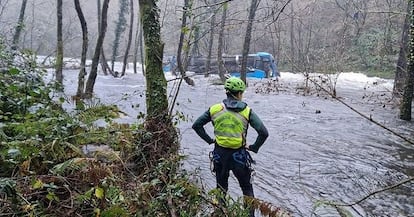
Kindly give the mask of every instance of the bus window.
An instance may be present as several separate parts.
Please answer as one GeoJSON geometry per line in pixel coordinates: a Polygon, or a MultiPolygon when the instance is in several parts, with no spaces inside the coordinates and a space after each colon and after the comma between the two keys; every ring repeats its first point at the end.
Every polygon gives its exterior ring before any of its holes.
{"type": "Polygon", "coordinates": [[[255,68],[258,69],[265,71],[264,70],[264,64],[262,60],[256,60],[255,64],[255,68]]]}
{"type": "Polygon", "coordinates": [[[253,56],[248,56],[247,61],[247,67],[254,68],[254,63],[255,65],[254,61],[255,57],[253,56]]]}

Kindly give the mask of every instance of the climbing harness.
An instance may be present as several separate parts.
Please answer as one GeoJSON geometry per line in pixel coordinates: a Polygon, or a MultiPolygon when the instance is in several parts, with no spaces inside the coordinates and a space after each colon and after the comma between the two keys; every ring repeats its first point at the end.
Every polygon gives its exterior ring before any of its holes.
{"type": "Polygon", "coordinates": [[[253,183],[254,175],[255,177],[256,173],[252,165],[256,163],[254,159],[251,156],[249,152],[245,149],[240,149],[240,150],[234,153],[233,152],[233,157],[234,161],[246,167],[250,170],[251,176],[250,183],[253,183]]]}
{"type": "MultiPolygon", "coordinates": [[[[251,178],[250,182],[253,183],[253,179],[256,174],[256,173],[252,165],[256,163],[255,161],[250,154],[246,149],[241,149],[231,155],[236,163],[246,167],[250,170],[251,174],[251,178]]],[[[219,163],[220,159],[220,155],[215,152],[216,151],[213,151],[209,152],[210,165],[210,169],[213,175],[215,176],[215,166],[214,168],[215,163],[219,163]]]]}
{"type": "Polygon", "coordinates": [[[242,165],[248,167],[246,168],[252,169],[252,164],[255,164],[255,162],[248,151],[245,149],[240,149],[240,150],[234,153],[233,154],[233,158],[235,161],[236,162],[242,165]]]}
{"type": "Polygon", "coordinates": [[[213,175],[215,175],[215,170],[214,163],[219,163],[220,156],[216,153],[216,152],[213,151],[209,152],[210,165],[210,169],[213,175]]]}

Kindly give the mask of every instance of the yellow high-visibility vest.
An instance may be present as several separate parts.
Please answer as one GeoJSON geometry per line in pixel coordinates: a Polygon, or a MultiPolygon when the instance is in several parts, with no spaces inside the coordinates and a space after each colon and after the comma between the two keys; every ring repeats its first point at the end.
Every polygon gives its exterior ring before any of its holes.
{"type": "Polygon", "coordinates": [[[221,103],[211,106],[209,110],[211,118],[213,123],[216,142],[219,145],[226,148],[237,149],[245,145],[247,132],[248,127],[249,123],[250,108],[248,106],[243,110],[239,112],[235,112],[230,110],[227,110],[224,104],[221,103]]]}

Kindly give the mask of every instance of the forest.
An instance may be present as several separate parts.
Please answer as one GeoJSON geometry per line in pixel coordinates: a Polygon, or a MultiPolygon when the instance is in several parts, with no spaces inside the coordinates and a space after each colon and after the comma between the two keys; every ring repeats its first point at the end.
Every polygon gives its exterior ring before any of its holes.
{"type": "MultiPolygon", "coordinates": [[[[272,54],[279,71],[303,75],[306,79],[307,93],[313,92],[312,88],[323,91],[333,99],[339,99],[336,94],[336,80],[341,73],[352,72],[363,74],[367,76],[393,80],[392,101],[398,109],[398,118],[411,126],[414,83],[414,2],[404,0],[251,0],[247,1],[225,0],[98,0],[94,1],[66,0],[0,0],[0,216],[226,216],[233,217],[250,216],[246,207],[252,207],[262,216],[294,216],[299,215],[287,208],[259,198],[232,198],[216,189],[208,190],[198,181],[197,174],[183,169],[182,162],[186,157],[180,153],[180,137],[179,123],[189,121],[184,111],[177,111],[180,86],[171,89],[171,80],[167,80],[163,69],[171,57],[176,57],[175,80],[179,81],[179,85],[196,86],[195,75],[206,77],[218,76],[214,83],[222,86],[228,73],[223,62],[226,56],[240,55],[240,78],[247,84],[248,55],[262,51],[272,54]],[[116,120],[125,114],[118,106],[100,102],[96,86],[97,78],[103,76],[109,79],[128,79],[127,72],[144,75],[145,91],[142,95],[145,111],[138,114],[134,123],[121,123],[116,120]],[[76,71],[76,92],[67,96],[66,84],[69,71],[76,71]],[[188,69],[198,59],[202,59],[203,71],[195,73],[188,69]]],[[[316,201],[315,207],[324,205],[333,208],[338,216],[355,216],[353,204],[341,204],[330,201],[316,201]]],[[[391,130],[369,117],[364,117],[412,146],[413,138],[391,130]]],[[[400,182],[367,195],[360,202],[378,193],[412,183],[414,178],[410,176],[400,182]]],[[[267,79],[276,86],[268,85],[268,92],[279,91],[278,80],[267,79]]]]}

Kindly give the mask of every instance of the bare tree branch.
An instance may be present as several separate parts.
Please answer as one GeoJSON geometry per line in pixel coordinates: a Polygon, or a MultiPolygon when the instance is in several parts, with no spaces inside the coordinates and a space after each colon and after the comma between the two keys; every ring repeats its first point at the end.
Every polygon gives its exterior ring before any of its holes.
{"type": "Polygon", "coordinates": [[[195,10],[208,7],[213,7],[218,5],[222,5],[229,2],[231,2],[234,0],[225,0],[223,1],[211,4],[209,4],[206,2],[205,1],[206,5],[200,6],[192,9],[195,10]]]}
{"type": "Polygon", "coordinates": [[[397,132],[385,126],[377,121],[373,120],[372,116],[370,116],[368,117],[367,115],[363,114],[359,111],[349,105],[342,100],[340,99],[329,91],[327,90],[315,81],[312,79],[308,77],[307,79],[323,90],[324,92],[328,93],[331,97],[335,99],[344,105],[349,108],[356,113],[375,124],[388,131],[402,139],[407,142],[411,144],[414,144],[414,141],[410,140],[410,139],[405,137],[397,132]]]}
{"type": "Polygon", "coordinates": [[[270,23],[265,26],[268,26],[276,22],[279,18],[281,14],[285,9],[287,6],[292,0],[288,0],[281,9],[278,13],[275,19],[273,19],[271,23],[270,23]]]}
{"type": "Polygon", "coordinates": [[[354,202],[350,203],[336,203],[328,202],[327,204],[335,206],[352,206],[356,205],[373,196],[379,193],[394,189],[400,186],[410,182],[414,181],[414,177],[410,177],[410,178],[403,180],[390,186],[384,187],[386,188],[379,189],[375,191],[370,193],[358,200],[354,202]]]}

